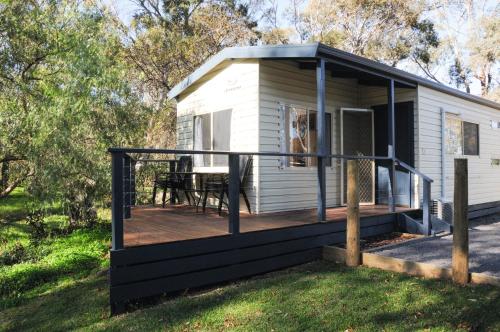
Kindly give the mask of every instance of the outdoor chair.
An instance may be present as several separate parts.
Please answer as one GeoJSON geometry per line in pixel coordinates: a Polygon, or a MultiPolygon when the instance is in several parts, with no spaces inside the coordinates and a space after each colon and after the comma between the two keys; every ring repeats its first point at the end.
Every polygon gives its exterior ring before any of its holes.
{"type": "Polygon", "coordinates": [[[155,178],[153,190],[153,205],[156,200],[156,193],[159,188],[163,189],[162,202],[162,206],[165,207],[167,190],[170,190],[172,196],[174,201],[180,202],[179,192],[182,191],[191,206],[191,198],[194,204],[196,202],[193,196],[193,192],[191,179],[192,165],[192,160],[191,156],[181,156],[179,159],[175,161],[174,171],[167,172],[166,174],[155,174],[155,178]]]}
{"type": "MultiPolygon", "coordinates": [[[[224,198],[225,194],[228,198],[229,192],[229,186],[228,175],[222,176],[217,179],[210,179],[205,183],[203,197],[203,212],[205,212],[206,205],[209,193],[218,199],[218,214],[221,215],[222,208],[222,204],[228,206],[226,202],[224,202],[224,198]]],[[[246,185],[247,185],[252,167],[252,156],[240,156],[239,165],[240,193],[243,197],[249,213],[251,214],[251,209],[250,205],[245,189],[246,185]]]]}

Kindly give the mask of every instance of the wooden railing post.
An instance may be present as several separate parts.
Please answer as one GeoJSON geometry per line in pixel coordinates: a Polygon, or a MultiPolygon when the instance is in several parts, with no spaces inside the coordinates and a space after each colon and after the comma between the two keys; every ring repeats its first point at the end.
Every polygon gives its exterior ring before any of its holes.
{"type": "Polygon", "coordinates": [[[431,199],[430,200],[431,194],[431,182],[426,179],[423,179],[423,223],[425,234],[426,235],[431,235],[432,226],[431,221],[431,213],[430,209],[431,199]]]}
{"type": "Polygon", "coordinates": [[[115,250],[123,249],[124,245],[123,234],[123,214],[124,210],[123,208],[124,204],[123,189],[124,183],[123,179],[124,153],[120,152],[112,152],[112,249],[115,250]]]}
{"type": "Polygon", "coordinates": [[[239,160],[239,154],[229,154],[229,174],[228,193],[229,225],[229,233],[234,234],[239,234],[240,230],[240,214],[239,207],[240,185],[239,160]]]}
{"type": "Polygon", "coordinates": [[[454,180],[454,196],[453,235],[452,268],[452,275],[454,281],[461,284],[465,284],[469,282],[469,245],[468,222],[468,170],[467,159],[455,159],[454,165],[455,169],[454,180]]]}
{"type": "Polygon", "coordinates": [[[351,266],[357,266],[361,264],[360,245],[360,222],[359,199],[359,164],[357,160],[347,160],[347,216],[346,249],[346,265],[351,266]]]}

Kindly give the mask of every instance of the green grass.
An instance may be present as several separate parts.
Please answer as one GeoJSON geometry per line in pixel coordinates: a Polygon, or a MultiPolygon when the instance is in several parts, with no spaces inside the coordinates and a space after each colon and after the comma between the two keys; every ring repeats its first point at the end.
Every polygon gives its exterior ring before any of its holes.
{"type": "Polygon", "coordinates": [[[25,220],[28,204],[32,207],[31,200],[22,189],[15,192],[13,196],[5,200],[0,200],[0,218],[5,218],[0,224],[0,285],[0,310],[12,307],[33,299],[61,284],[73,283],[107,267],[109,263],[107,257],[110,239],[110,227],[109,222],[102,222],[92,229],[79,229],[66,235],[60,233],[68,225],[68,217],[56,213],[58,204],[51,204],[48,210],[53,213],[45,218],[47,229],[51,235],[41,240],[34,241],[30,236],[29,227],[25,220]],[[12,258],[15,252],[19,262],[14,264],[5,262],[5,257],[12,258]]]}
{"type": "Polygon", "coordinates": [[[0,199],[0,219],[9,217],[10,216],[19,215],[25,213],[27,206],[30,201],[28,195],[26,195],[23,188],[16,188],[10,195],[4,198],[0,199]]]}
{"type": "MultiPolygon", "coordinates": [[[[344,331],[456,331],[500,331],[500,288],[481,286],[461,287],[445,281],[425,280],[367,268],[349,268],[336,264],[320,261],[279,272],[173,297],[163,297],[138,305],[129,313],[109,318],[108,285],[105,270],[108,266],[109,222],[104,222],[94,229],[80,229],[68,235],[54,235],[33,246],[25,232],[22,220],[16,220],[10,224],[18,226],[8,229],[10,241],[26,241],[29,258],[19,264],[0,266],[0,330],[51,331],[83,330],[88,331],[154,331],[158,330],[179,331],[344,331]]],[[[65,216],[55,215],[50,217],[54,227],[64,225],[65,216]]],[[[8,228],[0,228],[1,236],[8,228]]]]}
{"type": "Polygon", "coordinates": [[[315,331],[319,330],[340,331],[351,329],[358,331],[404,331],[429,330],[436,331],[471,330],[500,331],[500,289],[491,287],[459,287],[447,282],[423,280],[366,268],[353,269],[326,262],[315,262],[303,266],[197,293],[182,295],[172,299],[164,298],[160,304],[140,308],[127,314],[108,318],[107,283],[104,277],[91,276],[85,279],[56,285],[31,301],[5,310],[0,317],[0,330],[71,330],[78,329],[92,331],[147,331],[158,330],[181,331],[231,330],[238,331],[315,331]]]}

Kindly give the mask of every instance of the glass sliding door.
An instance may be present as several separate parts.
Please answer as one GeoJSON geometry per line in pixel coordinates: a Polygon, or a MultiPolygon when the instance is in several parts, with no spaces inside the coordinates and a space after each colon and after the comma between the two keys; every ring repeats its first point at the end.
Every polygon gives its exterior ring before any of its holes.
{"type": "MultiPolygon", "coordinates": [[[[201,114],[194,117],[193,130],[193,146],[194,150],[204,150],[209,151],[213,150],[220,151],[230,151],[231,127],[231,120],[232,110],[229,109],[212,113],[201,114]]],[[[199,167],[204,167],[227,166],[227,156],[213,155],[205,154],[207,155],[195,155],[194,160],[194,166],[199,167]]]]}

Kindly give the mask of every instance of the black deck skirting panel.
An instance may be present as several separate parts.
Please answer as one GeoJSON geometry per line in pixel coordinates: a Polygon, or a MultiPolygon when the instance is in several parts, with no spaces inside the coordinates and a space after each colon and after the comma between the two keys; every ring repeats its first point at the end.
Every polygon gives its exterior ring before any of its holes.
{"type": "Polygon", "coordinates": [[[468,215],[469,219],[473,219],[498,213],[500,212],[500,201],[492,201],[494,202],[483,203],[481,204],[469,205],[468,210],[468,215]]]}
{"type": "MultiPolygon", "coordinates": [[[[111,265],[110,270],[110,301],[113,314],[120,312],[127,301],[160,294],[209,285],[268,272],[315,260],[321,258],[321,248],[326,245],[345,242],[346,222],[332,222],[330,223],[319,223],[276,229],[251,232],[234,235],[229,235],[128,248],[110,252],[111,265]]],[[[396,227],[397,214],[361,218],[361,236],[365,237],[392,232],[396,227]]]]}

